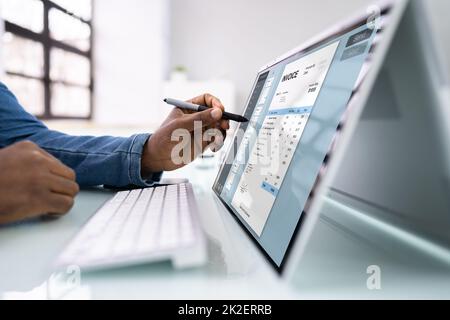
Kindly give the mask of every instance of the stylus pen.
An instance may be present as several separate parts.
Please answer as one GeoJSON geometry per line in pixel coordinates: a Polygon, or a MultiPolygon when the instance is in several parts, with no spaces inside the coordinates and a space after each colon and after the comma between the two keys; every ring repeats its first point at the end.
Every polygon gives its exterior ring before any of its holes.
{"type": "MultiPolygon", "coordinates": [[[[169,98],[165,99],[164,98],[164,102],[168,104],[176,107],[181,109],[188,110],[196,112],[201,112],[210,109],[209,107],[194,104],[169,98]]],[[[241,123],[249,122],[249,120],[242,116],[226,112],[223,112],[223,114],[222,119],[227,120],[229,120],[241,123]]]]}

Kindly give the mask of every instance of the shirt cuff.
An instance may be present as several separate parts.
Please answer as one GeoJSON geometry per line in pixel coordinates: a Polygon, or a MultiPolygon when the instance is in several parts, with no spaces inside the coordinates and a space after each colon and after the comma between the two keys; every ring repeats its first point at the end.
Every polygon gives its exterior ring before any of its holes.
{"type": "Polygon", "coordinates": [[[140,187],[150,187],[161,180],[162,172],[157,173],[153,173],[149,179],[143,180],[141,172],[141,168],[143,149],[145,145],[151,136],[150,134],[140,134],[132,137],[133,141],[131,147],[130,154],[130,158],[129,175],[131,184],[140,187]]]}

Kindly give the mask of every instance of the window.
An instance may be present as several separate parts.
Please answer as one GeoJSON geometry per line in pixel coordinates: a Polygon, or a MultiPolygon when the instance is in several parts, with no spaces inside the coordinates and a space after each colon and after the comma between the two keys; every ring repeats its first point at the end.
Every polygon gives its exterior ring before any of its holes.
{"type": "Polygon", "coordinates": [[[92,0],[0,0],[0,9],[1,15],[5,22],[5,32],[3,36],[3,60],[6,73],[3,82],[13,91],[27,111],[43,119],[90,119],[93,111],[92,38],[92,0]]]}

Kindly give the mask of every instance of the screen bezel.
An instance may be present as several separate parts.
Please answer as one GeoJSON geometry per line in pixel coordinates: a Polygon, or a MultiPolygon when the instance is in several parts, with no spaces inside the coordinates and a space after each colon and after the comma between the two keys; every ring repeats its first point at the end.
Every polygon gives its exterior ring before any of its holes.
{"type": "MultiPolygon", "coordinates": [[[[284,273],[296,241],[299,236],[302,227],[310,213],[308,212],[312,206],[313,201],[317,198],[320,198],[320,192],[315,192],[321,189],[323,182],[323,177],[327,174],[330,160],[334,153],[332,141],[326,158],[318,175],[301,215],[280,266],[277,265],[263,247],[230,206],[215,189],[217,183],[223,170],[229,154],[234,146],[232,142],[230,148],[227,152],[225,159],[219,170],[217,178],[213,185],[213,190],[214,194],[240,226],[270,264],[280,276],[284,273]]],[[[289,52],[289,53],[273,62],[268,64],[261,69],[258,73],[246,104],[245,113],[247,113],[249,106],[249,102],[260,76],[280,64],[281,64],[295,56],[300,55],[305,56],[312,51],[323,45],[330,43],[355,29],[367,24],[370,14],[364,14],[355,19],[352,19],[350,23],[342,25],[336,30],[329,32],[306,45],[289,52]]],[[[379,6],[381,17],[385,16],[391,12],[395,2],[388,2],[379,6]]],[[[347,116],[352,99],[349,100],[341,118],[341,123],[345,122],[344,120],[347,116]]],[[[338,136],[342,128],[338,127],[336,130],[336,136],[338,136]]],[[[237,135],[233,135],[234,142],[237,135]]],[[[373,67],[371,64],[371,71],[371,72],[373,67]]]]}

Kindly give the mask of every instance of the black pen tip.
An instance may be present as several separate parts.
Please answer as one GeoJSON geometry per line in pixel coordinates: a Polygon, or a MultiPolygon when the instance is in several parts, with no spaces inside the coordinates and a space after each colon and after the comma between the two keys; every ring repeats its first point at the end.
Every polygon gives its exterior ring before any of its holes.
{"type": "Polygon", "coordinates": [[[167,98],[162,101],[166,103],[167,103],[167,98]]]}

